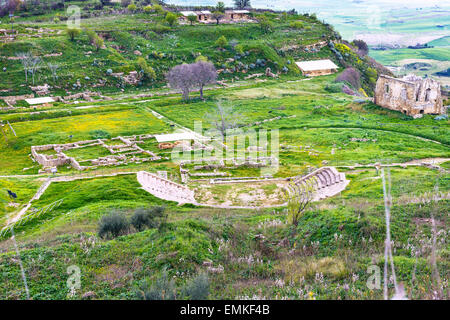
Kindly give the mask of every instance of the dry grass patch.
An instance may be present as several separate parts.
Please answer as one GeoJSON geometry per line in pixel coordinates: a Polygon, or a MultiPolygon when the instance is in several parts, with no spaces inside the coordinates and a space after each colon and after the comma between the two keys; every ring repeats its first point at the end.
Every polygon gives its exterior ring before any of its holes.
{"type": "Polygon", "coordinates": [[[328,257],[318,259],[314,257],[295,257],[291,258],[286,258],[280,261],[280,262],[275,269],[283,274],[285,282],[290,283],[290,282],[299,283],[306,279],[310,279],[321,273],[324,277],[328,277],[336,279],[344,278],[349,272],[344,262],[338,258],[328,257]]]}

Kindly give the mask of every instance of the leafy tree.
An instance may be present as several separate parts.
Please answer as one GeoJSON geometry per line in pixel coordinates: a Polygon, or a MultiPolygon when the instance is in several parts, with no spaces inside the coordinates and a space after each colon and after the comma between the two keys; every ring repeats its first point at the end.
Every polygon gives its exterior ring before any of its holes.
{"type": "Polygon", "coordinates": [[[218,12],[225,13],[225,3],[221,1],[219,1],[216,6],[215,9],[218,12]]]}
{"type": "Polygon", "coordinates": [[[70,40],[70,41],[74,41],[75,37],[77,37],[81,32],[81,30],[77,28],[68,28],[66,31],[68,36],[70,40]]]}
{"type": "Polygon", "coordinates": [[[303,29],[304,27],[304,23],[301,21],[292,21],[289,26],[291,27],[289,28],[298,29],[303,29]]]}
{"type": "Polygon", "coordinates": [[[93,45],[96,49],[96,51],[100,51],[98,50],[104,45],[104,41],[101,37],[97,35],[94,39],[93,44],[93,45]]]}
{"type": "Polygon", "coordinates": [[[199,61],[208,62],[208,58],[202,55],[199,55],[195,60],[195,62],[201,62],[199,61]]]}
{"type": "Polygon", "coordinates": [[[137,10],[137,6],[133,3],[129,4],[127,7],[128,11],[132,12],[133,13],[137,10]]]}
{"type": "Polygon", "coordinates": [[[101,220],[99,224],[98,233],[99,238],[114,238],[118,236],[126,233],[129,229],[129,223],[124,215],[118,212],[114,212],[110,214],[102,216],[101,220]]]}
{"type": "Polygon", "coordinates": [[[91,44],[96,48],[96,52],[97,51],[104,45],[104,40],[99,36],[92,30],[85,30],[85,32],[87,35],[91,44]]]}
{"type": "Polygon", "coordinates": [[[212,13],[212,18],[216,20],[216,24],[219,25],[221,19],[222,20],[224,18],[225,14],[222,12],[217,10],[212,13]]]}
{"type": "Polygon", "coordinates": [[[177,20],[177,16],[176,14],[172,12],[168,12],[166,15],[165,19],[167,23],[171,26],[174,26],[176,24],[177,20]]]}
{"type": "Polygon", "coordinates": [[[250,8],[251,6],[250,0],[234,0],[234,4],[237,9],[243,9],[250,8]]]}
{"type": "Polygon", "coordinates": [[[220,36],[222,37],[219,37],[215,43],[215,45],[219,48],[226,48],[224,47],[228,46],[228,41],[226,37],[224,36],[220,36]]]}
{"type": "Polygon", "coordinates": [[[369,48],[366,42],[362,40],[354,40],[353,43],[358,49],[358,53],[361,57],[366,56],[369,52],[369,48]]]}
{"type": "Polygon", "coordinates": [[[197,23],[197,16],[195,15],[188,15],[187,20],[188,18],[188,20],[191,24],[192,26],[196,21],[197,23]]]}

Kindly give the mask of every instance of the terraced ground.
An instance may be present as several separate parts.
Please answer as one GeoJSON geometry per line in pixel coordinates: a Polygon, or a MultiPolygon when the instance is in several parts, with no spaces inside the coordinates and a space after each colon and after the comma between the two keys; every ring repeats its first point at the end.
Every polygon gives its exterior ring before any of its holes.
{"type": "MultiPolygon", "coordinates": [[[[183,102],[180,95],[162,87],[162,72],[171,65],[158,60],[162,67],[158,71],[159,82],[138,87],[126,86],[123,91],[113,85],[102,89],[112,100],[74,104],[61,102],[38,110],[26,107],[0,112],[1,119],[10,121],[18,136],[7,133],[8,142],[0,136],[0,224],[1,228],[24,207],[50,176],[53,181],[38,199],[31,202],[28,214],[58,202],[58,206],[17,226],[15,232],[32,299],[80,299],[89,291],[97,299],[135,299],[144,282],[153,283],[166,269],[179,289],[197,274],[208,271],[208,265],[223,271],[208,273],[210,287],[209,298],[228,299],[251,297],[302,299],[381,299],[383,290],[371,290],[366,286],[368,266],[375,264],[382,267],[385,235],[383,190],[379,171],[375,164],[394,164],[390,168],[393,206],[391,223],[397,278],[403,283],[410,298],[431,299],[436,288],[431,277],[431,213],[437,221],[437,267],[442,281],[438,286],[443,298],[448,297],[448,222],[450,182],[448,171],[450,158],[449,122],[426,115],[419,120],[377,107],[367,99],[324,90],[335,83],[336,74],[307,80],[292,71],[276,79],[263,77],[254,82],[239,74],[232,82],[230,74],[224,78],[230,87],[209,87],[204,102],[194,92],[189,102],[183,102]],[[248,130],[277,129],[280,137],[279,170],[273,175],[277,178],[300,176],[322,166],[336,166],[350,181],[345,190],[335,196],[313,203],[300,218],[297,227],[291,224],[285,208],[229,209],[183,205],[159,199],[142,189],[136,177],[137,171],[167,171],[171,180],[181,183],[179,166],[170,160],[100,168],[81,172],[61,166],[55,175],[38,173],[39,165],[30,159],[30,146],[52,143],[64,143],[94,138],[101,131],[102,136],[110,136],[171,132],[180,127],[195,129],[194,121],[203,120],[220,100],[241,113],[239,124],[248,130]],[[114,239],[101,239],[97,234],[99,221],[105,215],[117,210],[130,218],[139,207],[165,206],[168,217],[164,227],[130,231],[114,239]],[[82,275],[82,286],[71,296],[66,284],[70,265],[79,265],[82,275]],[[7,189],[17,193],[17,200],[8,199],[7,189]],[[154,96],[136,97],[143,92],[154,96]],[[164,116],[158,119],[152,110],[164,116]]],[[[176,26],[175,30],[158,33],[153,44],[168,54],[186,55],[199,51],[213,59],[226,59],[234,51],[220,52],[213,45],[219,33],[227,32],[241,41],[247,37],[259,43],[261,36],[258,26],[244,26],[250,32],[234,34],[236,26],[176,26]],[[204,49],[195,46],[194,36],[199,29],[207,41],[204,49]],[[170,33],[176,33],[180,46],[170,44],[170,33]]],[[[196,191],[196,197],[212,204],[227,203],[233,205],[278,205],[283,203],[282,183],[209,185],[208,179],[191,178],[187,186],[196,191]]],[[[0,299],[25,299],[20,269],[10,234],[6,233],[0,240],[0,299]]],[[[271,40],[277,48],[289,37],[308,43],[319,39],[328,27],[307,17],[304,24],[311,24],[312,30],[284,32],[289,24],[274,15],[275,31],[271,40]]],[[[76,46],[82,46],[85,53],[92,48],[84,38],[72,44],[60,34],[47,38],[13,43],[0,47],[1,55],[13,56],[19,45],[39,44],[45,50],[49,49],[41,41],[57,42],[61,51],[75,53],[76,46]]],[[[114,40],[106,41],[106,48],[94,54],[98,60],[105,54],[105,65],[126,69],[132,64],[135,45],[123,48],[126,59],[120,64],[112,59],[111,46],[114,40]]],[[[8,61],[9,81],[0,85],[17,93],[28,93],[30,88],[19,84],[19,67],[16,62],[8,61]]],[[[101,31],[125,25],[131,18],[125,15],[115,19],[83,20],[101,31]]],[[[254,177],[262,175],[259,169],[244,167],[222,170],[234,177],[254,177]]],[[[151,41],[142,40],[136,26],[126,39],[139,42],[146,55],[156,49],[145,45],[151,41]]],[[[70,87],[73,79],[82,78],[78,69],[69,69],[73,59],[67,59],[67,69],[74,74],[61,79],[61,87],[70,87]]],[[[302,53],[304,58],[333,57],[328,49],[315,53],[302,53]]],[[[139,13],[135,18],[156,20],[163,26],[163,19],[139,13]]],[[[92,57],[80,62],[90,72],[92,57]]],[[[103,74],[92,71],[88,77],[97,81],[103,74]]],[[[202,133],[206,134],[211,125],[204,120],[202,133]]],[[[33,18],[22,18],[23,28],[33,18]]],[[[288,57],[280,55],[278,59],[287,64],[288,57]]],[[[63,92],[63,88],[56,88],[55,94],[63,92]]],[[[275,68],[274,59],[268,65],[275,68]]]]}

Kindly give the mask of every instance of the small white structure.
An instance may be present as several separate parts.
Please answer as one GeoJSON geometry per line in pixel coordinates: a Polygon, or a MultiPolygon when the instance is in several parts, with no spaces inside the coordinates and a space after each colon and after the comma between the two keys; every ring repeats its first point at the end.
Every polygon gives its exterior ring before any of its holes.
{"type": "Polygon", "coordinates": [[[337,72],[338,66],[328,59],[323,60],[305,61],[296,62],[296,64],[305,76],[313,76],[326,75],[331,74],[337,72]]]}
{"type": "Polygon", "coordinates": [[[203,139],[205,138],[201,139],[202,137],[193,133],[187,132],[184,132],[180,133],[166,134],[160,135],[156,135],[154,136],[158,143],[187,140],[205,140],[203,139]]]}
{"type": "Polygon", "coordinates": [[[246,10],[228,10],[226,11],[225,12],[225,18],[230,20],[232,21],[236,21],[245,20],[249,19],[249,15],[250,11],[246,10]]]}
{"type": "Polygon", "coordinates": [[[180,12],[184,17],[193,16],[197,16],[197,15],[195,12],[191,11],[182,11],[180,12]]]}
{"type": "Polygon", "coordinates": [[[36,105],[41,104],[52,103],[56,101],[51,97],[41,97],[39,98],[33,98],[25,99],[26,102],[30,105],[36,105]]]}

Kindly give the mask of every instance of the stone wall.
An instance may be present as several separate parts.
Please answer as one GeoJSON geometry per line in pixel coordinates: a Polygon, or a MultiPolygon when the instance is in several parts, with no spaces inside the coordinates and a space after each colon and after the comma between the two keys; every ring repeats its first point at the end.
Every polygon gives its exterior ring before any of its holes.
{"type": "Polygon", "coordinates": [[[443,106],[440,83],[430,78],[423,79],[410,74],[402,79],[398,79],[383,75],[379,77],[376,85],[374,101],[379,106],[392,110],[399,111],[407,115],[418,117],[423,114],[442,114],[446,112],[446,108],[443,106]]]}

